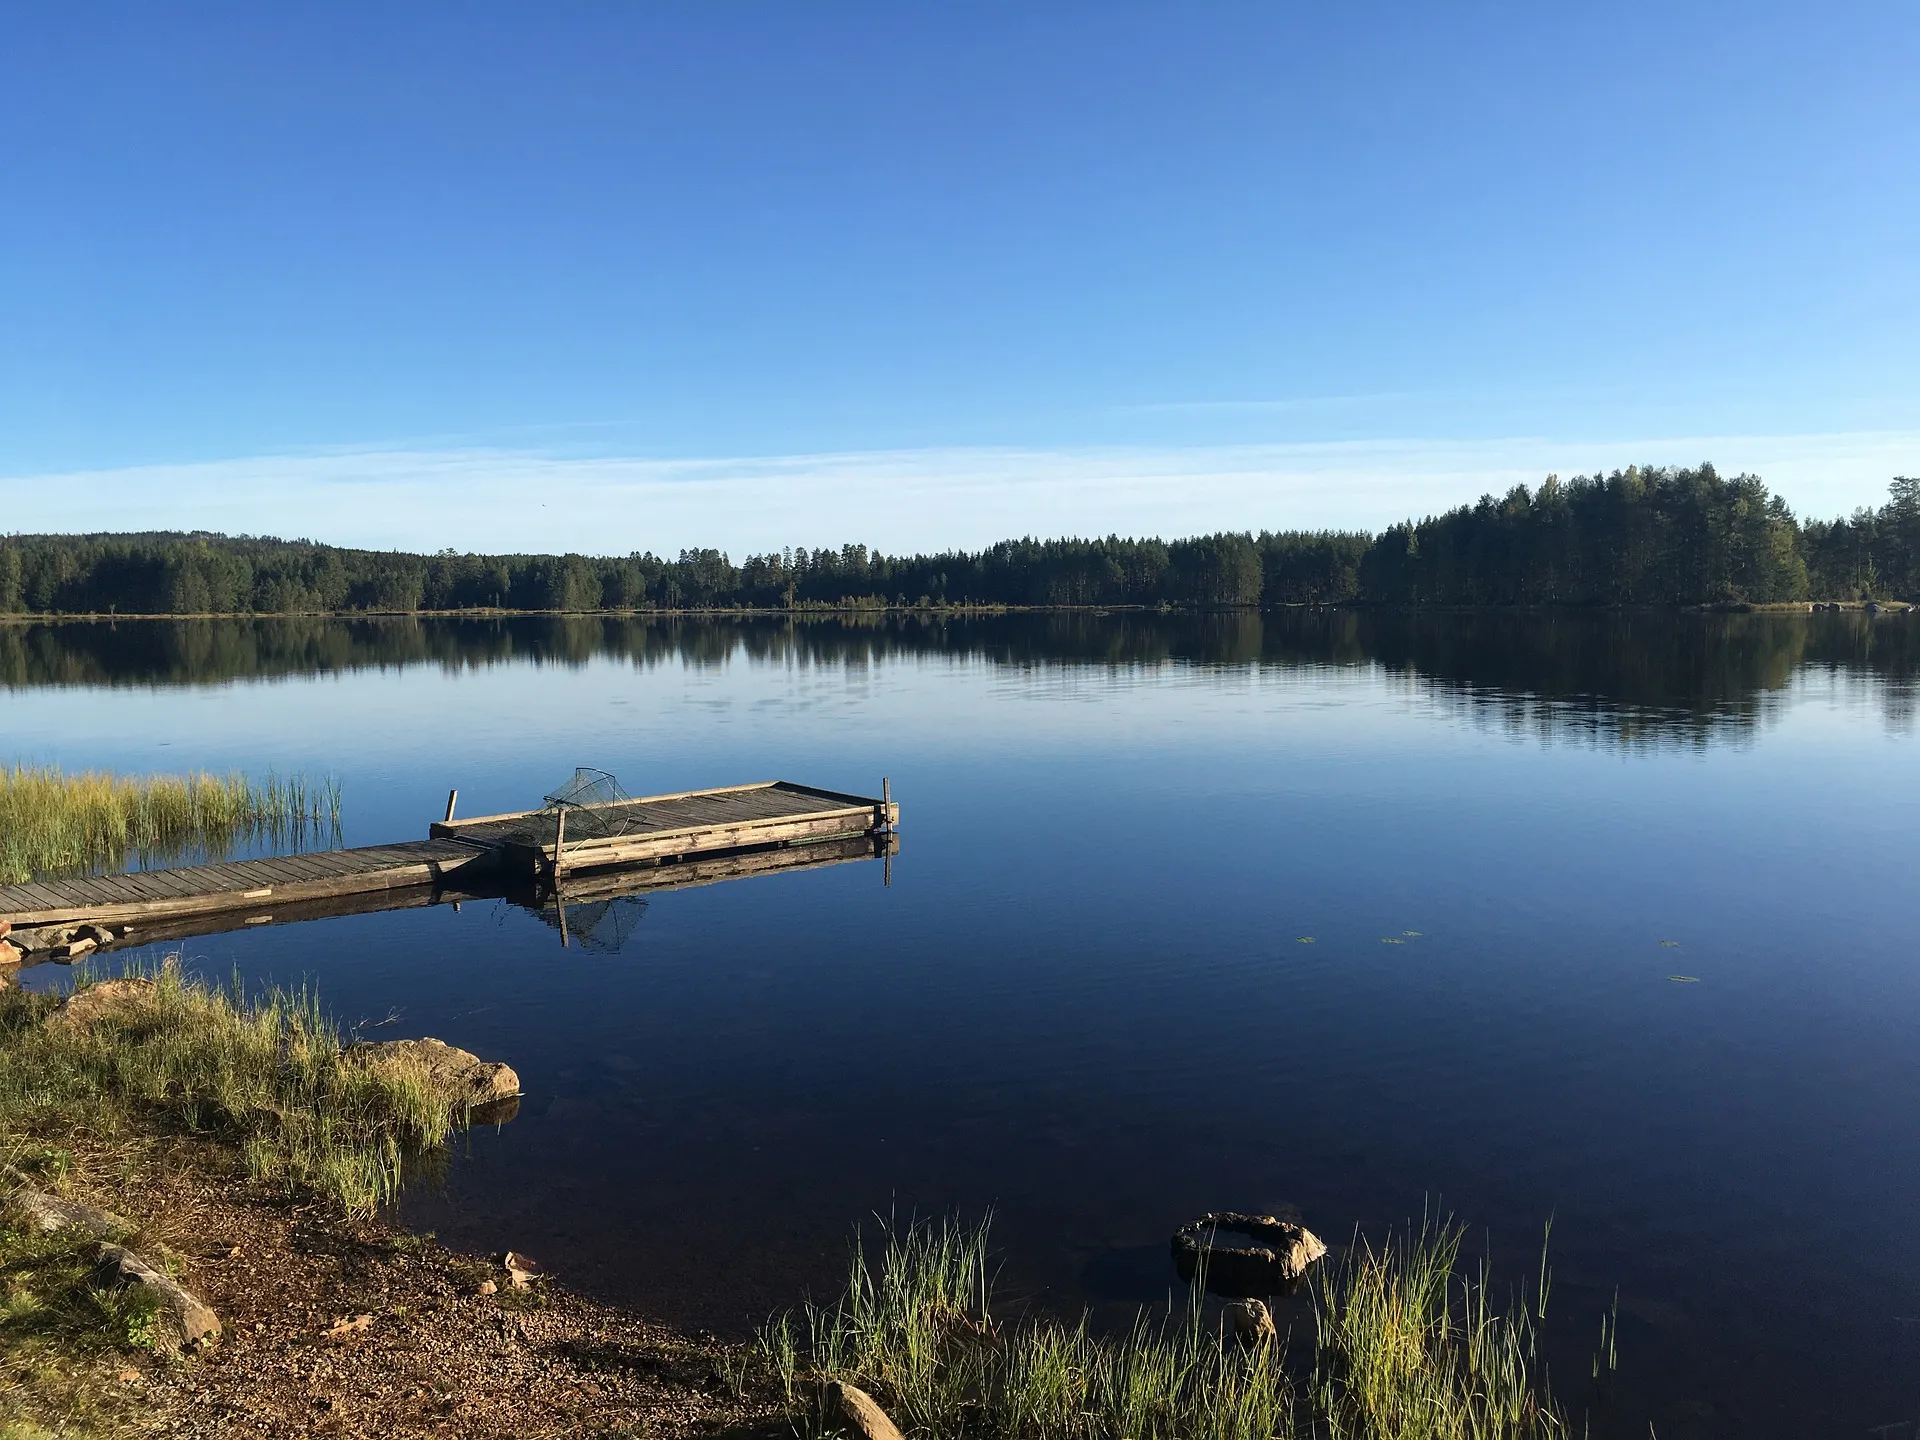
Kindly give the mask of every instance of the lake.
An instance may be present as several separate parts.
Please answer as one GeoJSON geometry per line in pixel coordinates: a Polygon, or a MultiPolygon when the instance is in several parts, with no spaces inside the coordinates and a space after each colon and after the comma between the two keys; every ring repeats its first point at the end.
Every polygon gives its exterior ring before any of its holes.
{"type": "Polygon", "coordinates": [[[330,1009],[371,1038],[431,1034],[517,1068],[527,1097],[511,1124],[473,1133],[402,1201],[402,1218],[462,1247],[524,1250],[569,1281],[686,1325],[739,1335],[774,1309],[834,1289],[855,1224],[876,1214],[993,1213],[1010,1296],[1110,1320],[1168,1294],[1170,1231],[1205,1210],[1292,1208],[1334,1245],[1449,1212],[1510,1283],[1532,1282],[1551,1220],[1553,1388],[1606,1435],[1849,1435],[1920,1418],[1920,620],[1853,615],[1404,615],[1309,612],[1201,617],[1143,614],[680,621],[375,619],[11,624],[0,628],[0,761],[337,775],[348,845],[422,837],[456,785],[464,815],[531,807],[580,765],[610,769],[634,795],[778,778],[875,795],[885,775],[903,812],[898,856],[662,893],[597,913],[571,946],[535,911],[491,900],[207,936],[185,943],[187,964],[213,977],[317,987],[330,1009]],[[1589,1360],[1618,1292],[1619,1372],[1596,1390],[1589,1360]]]}

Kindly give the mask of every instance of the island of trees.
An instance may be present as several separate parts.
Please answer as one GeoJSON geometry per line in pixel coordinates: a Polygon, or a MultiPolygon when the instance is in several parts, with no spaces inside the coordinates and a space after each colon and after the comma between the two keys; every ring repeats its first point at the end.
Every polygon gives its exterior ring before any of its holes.
{"type": "Polygon", "coordinates": [[[1183,539],[1020,539],[975,551],[892,557],[859,545],[752,555],[737,564],[717,549],[684,550],[672,560],[641,551],[622,556],[419,554],[348,549],[307,541],[192,533],[0,536],[0,613],[167,614],[748,609],[903,605],[1042,606],[1174,605],[1204,608],[1320,604],[1431,606],[1763,604],[1821,599],[1920,598],[1920,479],[1894,478],[1886,504],[1830,522],[1803,522],[1754,475],[1725,477],[1703,464],[1696,468],[1640,468],[1545,482],[1382,532],[1226,532],[1183,539]]]}

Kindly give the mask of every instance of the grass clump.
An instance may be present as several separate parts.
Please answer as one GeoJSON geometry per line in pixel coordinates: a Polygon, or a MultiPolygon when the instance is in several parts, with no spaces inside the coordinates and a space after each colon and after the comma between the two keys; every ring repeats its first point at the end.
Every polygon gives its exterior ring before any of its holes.
{"type": "Polygon", "coordinates": [[[56,1434],[88,1436],[120,1433],[127,1406],[111,1382],[112,1371],[133,1355],[151,1350],[156,1326],[156,1301],[138,1290],[116,1290],[99,1284],[92,1236],[71,1228],[46,1235],[33,1226],[0,1225],[0,1440],[36,1440],[56,1434]],[[37,1421],[57,1416],[57,1430],[41,1428],[37,1421]]]}
{"type": "Polygon", "coordinates": [[[1552,1440],[1567,1433],[1565,1422],[1537,1385],[1534,1332],[1523,1304],[1496,1314],[1484,1279],[1457,1275],[1460,1231],[1440,1225],[1378,1251],[1361,1248],[1318,1284],[1315,1295],[1316,1340],[1309,1363],[1292,1366],[1285,1340],[1243,1347],[1207,1316],[1200,1288],[1186,1309],[1139,1315],[1129,1330],[1112,1335],[1035,1314],[1004,1328],[992,1315],[987,1228],[947,1223],[888,1227],[874,1259],[857,1243],[845,1291],[835,1303],[779,1317],[757,1337],[757,1362],[781,1388],[799,1434],[826,1438],[842,1427],[823,1405],[824,1381],[844,1381],[869,1391],[910,1438],[976,1440],[1552,1440]]]}
{"type": "Polygon", "coordinates": [[[199,771],[180,776],[130,776],[94,771],[70,774],[58,768],[16,764],[0,767],[0,884],[24,883],[42,874],[122,867],[130,855],[144,862],[198,852],[218,858],[239,841],[258,838],[297,843],[338,834],[342,790],[338,781],[269,776],[259,784],[238,773],[217,776],[199,771]]]}
{"type": "Polygon", "coordinates": [[[1534,1382],[1539,1355],[1533,1313],[1522,1303],[1495,1312],[1484,1265],[1475,1279],[1459,1275],[1460,1229],[1441,1223],[1391,1240],[1378,1252],[1361,1243],[1321,1287],[1317,1297],[1318,1354],[1311,1398],[1317,1433],[1339,1440],[1440,1440],[1453,1437],[1519,1440],[1567,1434],[1566,1422],[1534,1382]]]}
{"type": "Polygon", "coordinates": [[[0,994],[0,1130],[21,1153],[47,1152],[54,1140],[81,1135],[100,1140],[162,1128],[205,1135],[234,1144],[250,1175],[330,1197],[356,1216],[367,1216],[396,1193],[407,1157],[438,1148],[467,1117],[465,1104],[436,1087],[426,1069],[401,1057],[366,1065],[345,1057],[338,1031],[309,993],[269,992],[257,998],[185,978],[172,960],[152,973],[105,983],[91,1008],[62,1011],[54,998],[16,991],[0,994]]]}

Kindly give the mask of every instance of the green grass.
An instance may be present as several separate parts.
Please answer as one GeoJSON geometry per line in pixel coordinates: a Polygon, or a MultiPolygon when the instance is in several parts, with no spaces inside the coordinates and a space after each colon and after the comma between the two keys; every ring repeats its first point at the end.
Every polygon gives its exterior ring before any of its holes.
{"type": "Polygon", "coordinates": [[[0,993],[0,1140],[19,1154],[61,1155],[60,1145],[165,1131],[205,1135],[234,1145],[249,1175],[334,1199],[353,1215],[366,1216],[397,1192],[404,1162],[442,1147],[453,1128],[467,1120],[465,1105],[435,1089],[424,1070],[397,1059],[376,1067],[345,1060],[339,1034],[310,994],[269,993],[253,998],[185,978],[171,962],[150,975],[153,989],[122,1002],[88,1023],[74,1023],[55,1012],[56,998],[15,991],[0,993]]]}
{"type": "Polygon", "coordinates": [[[239,840],[257,838],[297,842],[338,833],[341,793],[338,781],[269,776],[258,784],[240,773],[218,776],[197,772],[181,776],[130,776],[94,771],[70,774],[58,768],[16,765],[0,767],[0,883],[23,883],[38,875],[122,866],[129,856],[158,860],[196,851],[218,857],[239,840]]]}
{"type": "Polygon", "coordinates": [[[44,1235],[32,1226],[0,1225],[0,1440],[34,1440],[55,1436],[101,1436],[121,1433],[128,1406],[112,1380],[113,1372],[134,1355],[152,1348],[156,1303],[140,1292],[102,1287],[97,1279],[93,1236],[74,1229],[44,1235]],[[55,1428],[42,1428],[42,1420],[53,1420],[55,1428]]]}
{"type": "Polygon", "coordinates": [[[868,1390],[909,1437],[944,1440],[1421,1440],[1547,1440],[1567,1434],[1565,1423],[1537,1383],[1533,1316],[1522,1302],[1495,1312],[1484,1276],[1458,1274],[1460,1231],[1449,1225],[1432,1226],[1378,1251],[1360,1247],[1315,1283],[1316,1337],[1306,1337],[1310,1362],[1290,1367],[1287,1340],[1246,1350],[1222,1333],[1197,1297],[1187,1309],[1140,1315],[1124,1334],[1097,1334],[1088,1326],[1035,1315],[1004,1327],[993,1315],[986,1228],[943,1224],[889,1227],[873,1257],[857,1244],[845,1291],[834,1304],[780,1316],[760,1333],[756,1362],[780,1387],[800,1435],[824,1438],[837,1428],[821,1407],[821,1383],[838,1379],[868,1390]]]}

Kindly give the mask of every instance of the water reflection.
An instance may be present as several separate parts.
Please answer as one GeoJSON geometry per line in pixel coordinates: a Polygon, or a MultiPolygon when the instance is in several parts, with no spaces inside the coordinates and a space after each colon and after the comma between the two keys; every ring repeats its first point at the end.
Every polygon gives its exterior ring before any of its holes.
{"type": "Polygon", "coordinates": [[[0,686],[176,687],[424,665],[455,673],[511,664],[582,666],[597,660],[717,669],[738,658],[765,664],[856,667],[916,656],[968,659],[1021,671],[1066,665],[1149,671],[1157,667],[1374,670],[1397,676],[1517,733],[1581,735],[1610,742],[1692,739],[1761,722],[1802,672],[1870,679],[1889,725],[1911,727],[1920,679],[1920,620],[1904,615],[1679,615],[1663,613],[1497,613],[1451,614],[1308,610],[1263,614],[1178,615],[1141,612],[968,615],[897,614],[656,619],[607,617],[417,618],[36,622],[0,626],[0,686]]]}
{"type": "Polygon", "coordinates": [[[1920,750],[1910,737],[1920,623],[1899,617],[1320,613],[1214,616],[1140,614],[786,619],[249,621],[0,626],[10,742],[70,765],[323,765],[343,776],[353,844],[420,835],[455,783],[474,814],[530,805],[565,764],[604,763],[652,792],[788,774],[849,788],[888,776],[909,810],[909,864],[815,866],[742,884],[596,890],[439,904],[198,936],[179,948],[208,977],[316,987],[345,1025],[384,1023],[514,1064],[530,1097],[514,1126],[465,1136],[441,1184],[409,1192],[401,1216],[471,1250],[524,1249],[563,1275],[683,1323],[742,1333],[775,1309],[838,1284],[849,1227],[872,1212],[994,1214],[1010,1291],[1071,1313],[1091,1301],[1116,1324],[1166,1295],[1172,1227],[1206,1211],[1299,1212],[1330,1243],[1378,1239],[1427,1213],[1457,1213],[1494,1251],[1500,1284],[1531,1273],[1553,1216],[1553,1306],[1543,1332],[1564,1397],[1578,1406],[1602,1320],[1619,1300],[1620,1397],[1595,1436],[1852,1434],[1914,1411],[1920,1263],[1911,837],[1920,826],[1920,750]],[[685,1240],[688,1217],[739,1242],[725,1266],[685,1240]],[[573,940],[602,935],[601,901],[626,947],[613,963],[573,940]]]}

